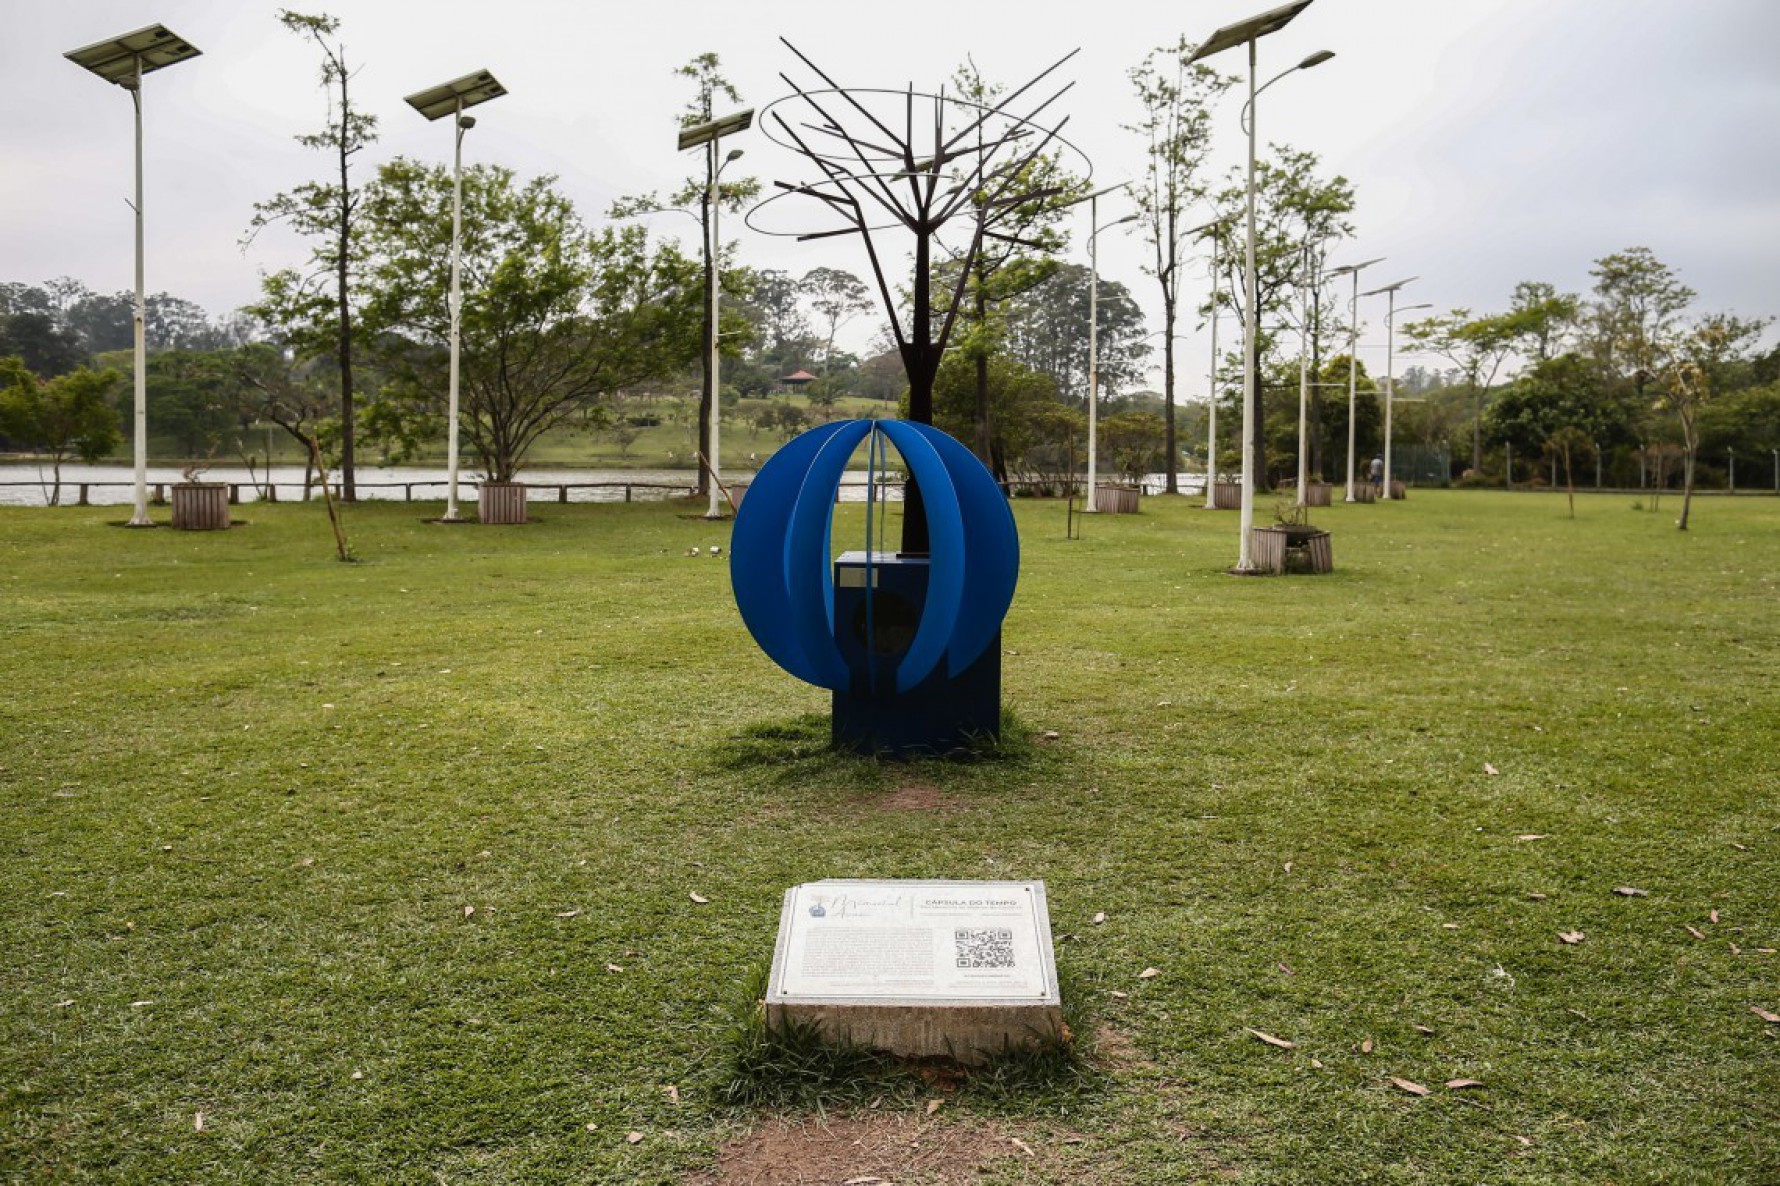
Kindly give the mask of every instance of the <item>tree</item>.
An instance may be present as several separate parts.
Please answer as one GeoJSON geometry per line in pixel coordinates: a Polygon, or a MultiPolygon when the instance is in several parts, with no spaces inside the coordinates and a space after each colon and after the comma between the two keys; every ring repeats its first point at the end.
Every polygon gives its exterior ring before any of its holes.
{"type": "Polygon", "coordinates": [[[1490,406],[1484,416],[1485,435],[1493,443],[1507,445],[1525,457],[1542,450],[1554,454],[1554,444],[1568,440],[1573,454],[1576,440],[1590,443],[1590,449],[1633,439],[1634,411],[1592,362],[1573,352],[1540,362],[1509,385],[1490,406]]]}
{"type": "Polygon", "coordinates": [[[868,312],[875,307],[863,282],[849,271],[820,266],[807,272],[799,283],[799,289],[826,324],[823,364],[824,377],[830,372],[836,333],[840,325],[861,313],[868,312]]]}
{"type": "Polygon", "coordinates": [[[360,259],[358,237],[363,213],[360,189],[352,182],[351,167],[354,156],[376,139],[376,117],[353,106],[350,84],[352,77],[336,17],[280,10],[277,17],[286,29],[313,42],[322,54],[321,86],[329,96],[329,118],[321,132],[295,137],[302,146],[328,152],[337,168],[337,179],[307,182],[256,205],[248,236],[249,241],[267,226],[280,222],[313,243],[308,274],[288,268],[262,278],[262,300],[249,307],[252,313],[276,327],[304,357],[333,357],[338,365],[341,446],[340,461],[345,498],[356,499],[354,361],[356,304],[353,281],[360,259]]]}
{"type": "Polygon", "coordinates": [[[186,459],[211,455],[238,420],[238,385],[229,368],[216,354],[174,349],[149,356],[147,370],[148,419],[159,432],[172,436],[186,459]]]}
{"type": "MultiPolygon", "coordinates": [[[[511,169],[482,165],[465,171],[463,187],[461,366],[464,430],[491,480],[511,481],[536,439],[577,411],[597,406],[614,392],[691,364],[698,341],[698,266],[670,245],[652,249],[641,226],[590,232],[548,175],[520,185],[511,169]]],[[[437,409],[445,384],[453,175],[446,169],[399,158],[383,167],[366,196],[367,325],[383,334],[388,364],[406,401],[437,409]]]]}
{"type": "MultiPolygon", "coordinates": [[[[699,455],[709,458],[709,427],[714,385],[710,371],[711,345],[710,340],[712,269],[721,266],[722,244],[712,245],[710,197],[715,190],[716,203],[726,212],[737,213],[758,195],[760,188],[757,178],[733,178],[717,183],[719,139],[706,145],[704,175],[687,178],[682,188],[665,199],[651,193],[614,203],[609,215],[616,219],[675,209],[690,214],[696,209],[701,231],[704,284],[703,349],[698,360],[702,378],[697,435],[699,455]]],[[[687,128],[712,121],[716,116],[715,101],[720,96],[732,103],[742,103],[742,95],[722,73],[719,54],[705,51],[675,70],[677,76],[692,80],[696,92],[678,118],[678,127],[687,128]]],[[[706,467],[699,466],[696,488],[701,495],[709,492],[706,467]]],[[[730,276],[718,276],[726,291],[731,287],[730,276]]]]}
{"type": "Polygon", "coordinates": [[[1132,188],[1152,251],[1152,261],[1144,270],[1158,282],[1163,302],[1163,349],[1166,493],[1178,493],[1178,448],[1176,433],[1174,345],[1179,295],[1183,221],[1189,203],[1204,198],[1206,189],[1198,177],[1210,144],[1210,105],[1233,81],[1204,66],[1187,64],[1197,47],[1183,38],[1174,45],[1153,50],[1129,74],[1143,112],[1138,123],[1127,127],[1148,141],[1144,177],[1132,188]]]}
{"type": "Polygon", "coordinates": [[[12,356],[20,358],[25,366],[36,375],[55,376],[70,372],[82,364],[86,356],[77,338],[58,327],[50,312],[22,309],[16,312],[0,314],[0,356],[12,356]]]}
{"type": "Polygon", "coordinates": [[[1549,282],[1523,281],[1516,285],[1506,318],[1510,332],[1522,354],[1537,362],[1549,361],[1577,320],[1581,309],[1580,298],[1574,294],[1560,294],[1549,282]]]}
{"type": "Polygon", "coordinates": [[[1594,350],[1599,361],[1609,372],[1624,375],[1634,384],[1640,403],[1645,402],[1647,384],[1655,377],[1676,334],[1681,314],[1697,295],[1647,248],[1639,246],[1600,258],[1590,272],[1595,279],[1595,298],[1589,309],[1594,350]]]}
{"type": "MultiPolygon", "coordinates": [[[[1008,302],[1006,349],[1019,362],[1050,375],[1063,394],[1087,391],[1091,269],[1081,264],[1063,263],[1041,284],[1008,302]]],[[[1140,381],[1150,349],[1144,339],[1145,324],[1142,311],[1124,284],[1103,278],[1099,281],[1097,363],[1100,382],[1106,395],[1115,397],[1140,381]]]]}
{"type": "MultiPolygon", "coordinates": [[[[1309,274],[1305,264],[1306,250],[1320,258],[1332,243],[1354,233],[1348,216],[1355,207],[1352,184],[1339,175],[1324,181],[1317,173],[1318,158],[1313,153],[1276,145],[1271,148],[1276,159],[1256,162],[1256,288],[1257,332],[1252,363],[1257,378],[1263,374],[1263,359],[1271,347],[1271,335],[1264,322],[1293,303],[1309,274]]],[[[1245,210],[1246,183],[1239,171],[1217,196],[1218,227],[1225,278],[1218,295],[1221,302],[1241,318],[1247,298],[1244,289],[1246,219],[1245,210]]],[[[1248,445],[1257,481],[1266,481],[1265,419],[1258,408],[1248,445]]]]}
{"type": "Polygon", "coordinates": [[[1700,412],[1721,390],[1729,369],[1743,360],[1766,327],[1767,320],[1749,320],[1726,314],[1713,314],[1704,317],[1660,352],[1658,360],[1663,387],[1656,406],[1674,411],[1681,429],[1683,457],[1683,506],[1676,526],[1684,532],[1688,527],[1699,442],[1698,421],[1700,412]]]}
{"type": "Polygon", "coordinates": [[[93,371],[83,367],[41,382],[17,356],[0,357],[0,427],[0,433],[14,443],[49,455],[54,481],[47,503],[59,506],[62,463],[72,455],[93,463],[117,448],[123,440],[111,398],[125,376],[114,370],[93,371]]]}
{"type": "Polygon", "coordinates": [[[310,364],[291,362],[278,348],[266,343],[253,343],[233,351],[229,364],[242,389],[244,410],[255,419],[276,424],[303,447],[307,463],[304,497],[308,498],[310,474],[318,475],[338,560],[350,563],[353,558],[328,480],[331,447],[339,442],[336,394],[315,380],[310,364]]]}
{"type": "Polygon", "coordinates": [[[1163,418],[1153,412],[1130,410],[1109,415],[1099,426],[1099,439],[1113,468],[1135,483],[1141,481],[1143,476],[1160,468],[1163,452],[1166,447],[1166,428],[1163,418]]]}
{"type": "Polygon", "coordinates": [[[1501,365],[1514,350],[1517,339],[1517,324],[1511,316],[1473,317],[1469,309],[1457,308],[1448,314],[1410,323],[1405,328],[1405,337],[1417,346],[1451,361],[1462,372],[1472,403],[1472,433],[1471,470],[1481,472],[1484,435],[1484,399],[1501,365]]]}

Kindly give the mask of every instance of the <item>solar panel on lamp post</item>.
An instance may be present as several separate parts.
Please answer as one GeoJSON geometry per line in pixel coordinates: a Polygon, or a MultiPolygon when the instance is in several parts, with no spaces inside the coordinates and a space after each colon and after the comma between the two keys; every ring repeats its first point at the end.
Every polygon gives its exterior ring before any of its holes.
{"type": "Polygon", "coordinates": [[[1384,260],[1382,256],[1359,263],[1336,268],[1329,273],[1332,278],[1347,275],[1352,276],[1352,295],[1350,299],[1350,346],[1349,389],[1347,425],[1346,503],[1356,502],[1355,487],[1357,375],[1358,299],[1358,274],[1365,268],[1384,260]]]}
{"type": "Polygon", "coordinates": [[[136,528],[154,525],[147,512],[146,319],[144,243],[142,84],[143,75],[199,55],[201,51],[159,24],[65,53],[65,57],[104,80],[118,85],[131,93],[135,117],[135,180],[133,205],[135,229],[135,300],[133,316],[134,360],[134,511],[128,525],[136,528]]]}
{"type": "MultiPolygon", "coordinates": [[[[1257,44],[1261,37],[1282,29],[1314,0],[1295,0],[1218,30],[1189,57],[1188,66],[1231,47],[1247,45],[1249,96],[1245,105],[1247,145],[1244,352],[1245,380],[1242,439],[1242,481],[1239,529],[1239,558],[1233,571],[1244,574],[1254,572],[1251,534],[1253,525],[1255,484],[1253,434],[1259,418],[1259,379],[1255,357],[1258,327],[1256,259],[1255,168],[1256,149],[1255,102],[1264,87],[1256,88],[1257,44]]],[[[1319,65],[1335,56],[1325,49],[1309,56],[1265,84],[1269,87],[1287,74],[1319,65]]]]}
{"type": "Polygon", "coordinates": [[[1394,378],[1392,372],[1394,364],[1394,317],[1396,312],[1394,301],[1396,292],[1419,277],[1410,277],[1362,294],[1366,296],[1388,294],[1387,329],[1387,360],[1385,378],[1386,397],[1382,484],[1379,497],[1386,502],[1392,500],[1391,471],[1391,446],[1392,406],[1394,394],[1394,378]]]}
{"type": "Polygon", "coordinates": [[[475,126],[475,119],[463,114],[466,109],[508,93],[488,71],[479,71],[406,97],[405,101],[431,122],[451,114],[454,118],[453,224],[449,292],[447,300],[449,329],[447,503],[442,519],[447,522],[459,522],[459,430],[461,334],[462,148],[464,133],[475,126]]]}
{"type": "Polygon", "coordinates": [[[722,137],[751,128],[754,110],[750,108],[700,124],[682,128],[676,144],[681,151],[704,145],[707,151],[707,183],[705,199],[709,213],[709,235],[704,245],[709,286],[708,307],[708,371],[707,454],[701,458],[707,475],[709,499],[705,518],[712,519],[722,518],[720,464],[720,348],[719,325],[720,284],[720,239],[718,235],[720,199],[720,175],[723,167],[744,154],[741,149],[732,149],[720,163],[716,152],[722,137]]]}

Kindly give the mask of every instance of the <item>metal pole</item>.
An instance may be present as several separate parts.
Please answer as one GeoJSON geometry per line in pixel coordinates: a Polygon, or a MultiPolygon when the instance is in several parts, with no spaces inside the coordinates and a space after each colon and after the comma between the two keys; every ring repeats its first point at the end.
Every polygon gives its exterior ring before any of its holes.
{"type": "Polygon", "coordinates": [[[1242,480],[1239,529],[1239,556],[1235,571],[1246,574],[1253,571],[1251,536],[1253,523],[1255,485],[1253,435],[1259,397],[1255,350],[1258,334],[1258,311],[1256,307],[1256,211],[1255,176],[1257,112],[1255,108],[1257,51],[1257,37],[1248,41],[1249,83],[1245,281],[1244,367],[1245,381],[1242,432],[1242,480]]]}
{"type": "Polygon", "coordinates": [[[1097,260],[1097,195],[1090,196],[1090,216],[1091,232],[1089,241],[1091,266],[1090,305],[1090,339],[1088,387],[1088,447],[1085,512],[1097,512],[1096,486],[1097,482],[1097,321],[1097,293],[1098,283],[1097,260]]]}
{"type": "Polygon", "coordinates": [[[448,311],[450,337],[449,345],[448,416],[448,480],[447,505],[443,520],[449,522],[459,521],[459,443],[461,300],[460,274],[461,238],[462,145],[465,132],[462,113],[463,105],[460,97],[454,117],[454,175],[452,249],[448,311]]]}
{"type": "Polygon", "coordinates": [[[1728,460],[1728,474],[1727,485],[1728,493],[1735,494],[1735,465],[1734,448],[1727,448],[1728,460]]]}
{"type": "Polygon", "coordinates": [[[145,290],[144,236],[143,130],[142,115],[142,60],[138,54],[135,58],[135,77],[131,92],[134,110],[135,158],[134,222],[135,240],[135,300],[133,316],[134,374],[134,511],[129,525],[135,527],[154,526],[147,509],[146,315],[145,290]]]}
{"type": "Polygon", "coordinates": [[[1775,493],[1780,496],[1780,449],[1773,450],[1775,474],[1775,493]]]}
{"type": "Polygon", "coordinates": [[[1383,462],[1384,466],[1381,497],[1388,502],[1392,497],[1392,418],[1394,394],[1394,304],[1395,288],[1388,293],[1387,332],[1386,402],[1385,414],[1383,462]]]}
{"type": "Polygon", "coordinates": [[[711,241],[706,245],[710,264],[710,301],[709,414],[708,435],[709,455],[706,459],[709,497],[706,519],[716,519],[722,517],[721,500],[719,431],[720,423],[720,390],[719,297],[720,239],[718,227],[719,215],[719,175],[721,167],[716,154],[721,137],[713,137],[708,144],[710,159],[710,184],[706,194],[710,210],[711,241]]]}
{"type": "Polygon", "coordinates": [[[1219,358],[1217,344],[1219,308],[1218,297],[1219,252],[1220,238],[1214,231],[1211,281],[1212,285],[1211,337],[1211,364],[1208,389],[1208,444],[1206,466],[1205,507],[1212,510],[1216,505],[1214,491],[1217,466],[1217,398],[1218,394],[1217,375],[1219,358]]]}
{"type": "Polygon", "coordinates": [[[1346,492],[1344,502],[1355,503],[1357,371],[1357,339],[1358,331],[1357,310],[1359,269],[1352,272],[1353,284],[1350,305],[1350,377],[1347,428],[1346,492]]]}
{"type": "MultiPolygon", "coordinates": [[[[1306,283],[1301,309],[1300,399],[1298,431],[1297,504],[1301,508],[1307,505],[1306,487],[1308,482],[1307,427],[1309,379],[1308,371],[1309,287],[1306,283]]],[[[1306,268],[1308,278],[1309,260],[1307,251],[1306,268]]]]}

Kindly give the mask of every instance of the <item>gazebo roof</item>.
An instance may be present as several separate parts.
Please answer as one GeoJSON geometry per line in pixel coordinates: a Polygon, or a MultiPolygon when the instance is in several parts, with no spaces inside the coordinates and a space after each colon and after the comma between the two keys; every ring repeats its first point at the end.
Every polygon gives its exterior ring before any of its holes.
{"type": "Polygon", "coordinates": [[[816,381],[817,377],[801,369],[791,374],[783,377],[782,382],[790,384],[800,384],[816,381]]]}

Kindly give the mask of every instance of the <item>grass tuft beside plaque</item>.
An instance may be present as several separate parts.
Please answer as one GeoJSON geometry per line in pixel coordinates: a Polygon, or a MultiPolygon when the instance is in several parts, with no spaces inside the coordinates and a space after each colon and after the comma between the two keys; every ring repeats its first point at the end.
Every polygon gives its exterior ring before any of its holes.
{"type": "Polygon", "coordinates": [[[786,892],[765,1004],[767,1028],[779,1032],[804,1026],[831,1042],[913,1058],[949,1058],[964,1064],[982,1064],[1009,1052],[1054,1048],[1063,1044],[1065,1031],[1043,881],[828,880],[796,886],[786,892]]]}

